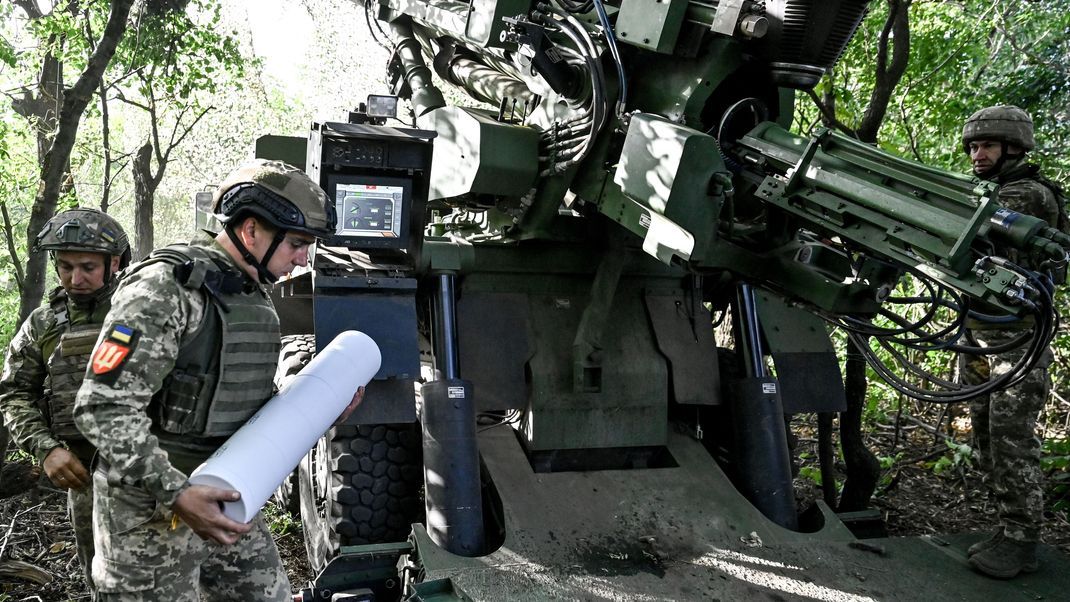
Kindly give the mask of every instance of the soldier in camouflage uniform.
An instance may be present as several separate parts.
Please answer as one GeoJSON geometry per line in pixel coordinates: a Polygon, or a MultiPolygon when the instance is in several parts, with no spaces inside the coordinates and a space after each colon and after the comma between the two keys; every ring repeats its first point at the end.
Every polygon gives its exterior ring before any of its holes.
{"type": "MultiPolygon", "coordinates": [[[[1050,387],[1048,370],[1052,357],[1050,348],[1024,380],[1014,387],[973,399],[969,404],[975,442],[990,499],[996,503],[1000,525],[993,536],[974,545],[968,551],[971,566],[989,576],[1006,579],[1038,568],[1036,553],[1043,506],[1042,477],[1039,464],[1040,442],[1035,431],[1037,418],[1047,399],[1050,387]]],[[[1026,162],[1025,154],[1035,147],[1032,119],[1023,110],[1012,106],[994,106],[977,111],[965,124],[962,137],[963,149],[970,156],[975,176],[1000,184],[999,201],[1006,208],[1040,218],[1065,231],[1066,222],[1059,189],[1040,175],[1037,166],[1026,162]]],[[[1024,346],[1006,352],[985,356],[960,356],[960,376],[967,384],[980,384],[1009,371],[1025,352],[1024,346]]],[[[992,347],[1007,343],[1030,330],[1030,323],[987,323],[969,320],[970,334],[981,346],[992,347]]],[[[998,253],[1026,268],[1036,270],[1042,267],[1038,260],[1003,249],[996,249],[998,253]]]]}
{"type": "Polygon", "coordinates": [[[91,479],[88,470],[95,451],[74,426],[72,414],[76,394],[82,382],[90,354],[97,339],[116,286],[116,273],[129,263],[130,253],[127,235],[114,219],[98,210],[78,208],[62,212],[49,220],[34,242],[36,251],[49,251],[61,283],[50,295],[48,304],[35,310],[22,325],[10,345],[0,385],[0,404],[6,423],[19,447],[37,459],[54,485],[68,491],[68,508],[74,531],[78,557],[91,592],[94,591],[89,569],[93,554],[91,479]]]}
{"type": "MultiPolygon", "coordinates": [[[[246,525],[224,517],[220,502],[238,500],[239,492],[188,483],[187,476],[269,399],[280,345],[279,320],[264,286],[296,267],[307,265],[309,248],[316,238],[333,233],[336,216],[324,192],[304,172],[280,162],[258,160],[234,171],[217,190],[213,207],[224,228],[214,237],[204,233],[187,245],[174,245],[158,250],[130,270],[117,290],[75,407],[75,423],[100,452],[93,479],[95,492],[94,523],[97,551],[92,570],[103,600],[226,600],[289,601],[292,593],[277,549],[261,515],[246,525]]],[[[357,393],[347,413],[361,400],[357,393]]]]}

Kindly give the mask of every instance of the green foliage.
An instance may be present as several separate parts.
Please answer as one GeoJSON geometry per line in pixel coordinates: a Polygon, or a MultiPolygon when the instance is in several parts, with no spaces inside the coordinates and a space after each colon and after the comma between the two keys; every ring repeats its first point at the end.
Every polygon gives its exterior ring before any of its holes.
{"type": "Polygon", "coordinates": [[[112,76],[120,79],[129,73],[137,75],[136,92],[143,98],[162,93],[174,103],[198,103],[197,93],[215,94],[219,91],[221,83],[229,83],[232,78],[239,79],[244,75],[245,63],[240,50],[236,32],[223,32],[219,3],[206,0],[194,0],[185,11],[170,11],[154,15],[140,15],[135,36],[124,36],[112,65],[112,76]]]}
{"type": "Polygon", "coordinates": [[[896,467],[902,459],[902,452],[899,452],[894,455],[877,456],[880,468],[880,475],[877,485],[877,490],[885,490],[890,486],[896,474],[896,467]]]}
{"type": "Polygon", "coordinates": [[[263,508],[264,516],[270,530],[274,536],[279,537],[295,532],[301,528],[301,523],[288,512],[278,507],[273,501],[269,501],[263,508]]]}
{"type": "Polygon", "coordinates": [[[810,465],[800,467],[799,472],[799,476],[800,476],[811,481],[815,484],[819,486],[822,484],[822,477],[820,469],[818,466],[810,465]]]}
{"type": "Polygon", "coordinates": [[[1047,439],[1043,442],[1041,462],[1041,467],[1048,479],[1050,485],[1049,496],[1050,500],[1049,507],[1052,511],[1070,515],[1070,439],[1066,438],[1047,439]]]}
{"type": "Polygon", "coordinates": [[[952,469],[962,471],[972,467],[974,463],[974,455],[973,448],[968,444],[962,443],[958,443],[950,439],[944,439],[949,452],[947,455],[942,456],[928,465],[932,469],[935,474],[940,475],[952,469]]]}
{"type": "MultiPolygon", "coordinates": [[[[5,38],[0,35],[0,62],[9,67],[15,67],[17,60],[15,47],[5,38]]],[[[2,3],[0,6],[0,19],[4,19],[9,16],[13,8],[12,4],[2,3]]]]}
{"type": "Polygon", "coordinates": [[[8,462],[18,462],[22,463],[35,464],[36,462],[35,458],[24,451],[16,447],[12,447],[10,451],[7,454],[5,461],[8,462]]]}
{"type": "MultiPolygon", "coordinates": [[[[1070,172],[1070,160],[1065,151],[1070,132],[1066,127],[1070,74],[1070,0],[1043,0],[1032,2],[967,0],[963,2],[914,2],[910,9],[910,62],[880,130],[880,146],[899,154],[952,170],[965,171],[968,166],[958,140],[963,122],[973,111],[990,104],[1015,104],[1029,111],[1036,121],[1038,145],[1033,157],[1058,179],[1070,172]]],[[[879,37],[889,10],[884,2],[875,4],[833,72],[823,80],[817,94],[830,90],[835,94],[837,118],[850,127],[861,120],[876,82],[874,67],[879,37]]],[[[800,103],[800,126],[804,131],[818,124],[818,113],[811,103],[800,103]]]]}

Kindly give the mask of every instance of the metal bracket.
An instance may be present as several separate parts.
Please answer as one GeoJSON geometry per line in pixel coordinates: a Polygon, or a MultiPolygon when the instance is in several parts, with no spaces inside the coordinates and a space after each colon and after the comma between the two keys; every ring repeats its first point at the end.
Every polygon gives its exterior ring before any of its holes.
{"type": "Polygon", "coordinates": [[[744,6],[744,0],[722,0],[718,5],[716,9],[716,13],[710,30],[728,36],[733,36],[737,27],[738,22],[744,6]]]}
{"type": "Polygon", "coordinates": [[[793,169],[787,180],[784,193],[788,194],[797,190],[805,180],[805,174],[811,163],[818,149],[822,148],[825,139],[831,135],[831,130],[822,127],[810,140],[793,169]]]}

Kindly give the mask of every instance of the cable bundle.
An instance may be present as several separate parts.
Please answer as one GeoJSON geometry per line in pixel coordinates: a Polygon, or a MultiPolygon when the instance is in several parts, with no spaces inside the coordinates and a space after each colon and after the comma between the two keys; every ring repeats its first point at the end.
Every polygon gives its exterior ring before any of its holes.
{"type": "Polygon", "coordinates": [[[869,364],[880,377],[899,392],[919,400],[937,403],[953,403],[963,401],[1016,385],[1022,381],[1045,353],[1058,327],[1059,317],[1054,305],[1054,286],[1050,278],[1023,268],[999,257],[986,257],[981,261],[991,261],[1018,274],[1032,295],[1030,299],[1019,299],[1034,319],[1032,330],[1005,344],[982,348],[971,341],[966,328],[967,318],[995,324],[1013,324],[1021,320],[1014,316],[995,316],[969,310],[967,299],[917,270],[911,269],[906,271],[924,285],[928,294],[920,297],[890,297],[886,303],[901,305],[929,304],[921,319],[911,321],[887,309],[882,309],[878,314],[894,323],[896,327],[883,327],[873,324],[872,320],[848,316],[821,315],[828,321],[845,330],[861,351],[869,364]],[[1027,345],[1025,353],[1008,372],[979,385],[966,385],[942,379],[909,359],[903,349],[925,352],[948,351],[978,355],[991,355],[1003,353],[1027,345]],[[876,340],[902,370],[938,387],[928,388],[911,382],[888,365],[868,343],[871,338],[876,340]],[[955,317],[946,325],[939,324],[937,318],[940,308],[953,312],[955,317]],[[931,332],[925,329],[934,325],[936,330],[931,332]]]}

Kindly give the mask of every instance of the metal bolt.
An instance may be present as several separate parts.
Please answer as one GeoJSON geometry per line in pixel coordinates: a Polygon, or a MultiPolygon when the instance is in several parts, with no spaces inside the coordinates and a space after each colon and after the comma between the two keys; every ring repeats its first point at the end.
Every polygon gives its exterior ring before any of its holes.
{"type": "Polygon", "coordinates": [[[768,20],[766,17],[757,15],[749,15],[740,20],[739,30],[743,36],[749,38],[760,38],[767,34],[768,28],[768,20]]]}

